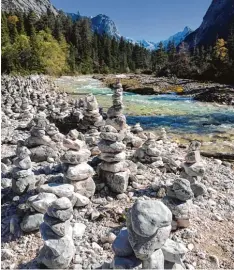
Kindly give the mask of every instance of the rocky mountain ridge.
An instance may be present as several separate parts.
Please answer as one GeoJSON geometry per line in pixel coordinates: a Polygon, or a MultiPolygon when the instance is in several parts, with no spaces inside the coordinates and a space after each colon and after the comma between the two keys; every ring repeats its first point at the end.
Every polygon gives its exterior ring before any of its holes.
{"type": "Polygon", "coordinates": [[[31,10],[35,12],[36,15],[40,16],[45,13],[49,10],[54,14],[56,15],[58,12],[55,7],[51,4],[50,0],[2,0],[1,3],[2,4],[1,9],[3,11],[9,12],[14,11],[21,11],[27,13],[31,10]]]}
{"type": "Polygon", "coordinates": [[[185,42],[189,44],[190,48],[199,45],[212,45],[217,38],[222,38],[227,39],[229,32],[230,27],[232,23],[234,23],[234,0],[213,0],[204,17],[202,23],[199,28],[185,38],[185,42]]]}

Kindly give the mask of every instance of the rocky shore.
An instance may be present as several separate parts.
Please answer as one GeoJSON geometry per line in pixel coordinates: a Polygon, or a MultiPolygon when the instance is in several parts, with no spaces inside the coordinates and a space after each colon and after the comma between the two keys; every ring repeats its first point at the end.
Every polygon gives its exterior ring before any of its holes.
{"type": "MultiPolygon", "coordinates": [[[[122,82],[124,91],[144,95],[156,95],[168,93],[175,93],[179,95],[188,96],[192,96],[196,100],[207,102],[215,102],[221,104],[234,105],[234,87],[229,85],[225,85],[211,82],[202,82],[186,79],[173,78],[161,77],[155,77],[152,75],[148,75],[140,74],[142,75],[132,74],[125,74],[124,73],[125,77],[122,82]]],[[[92,78],[98,79],[105,83],[107,87],[112,87],[115,80],[115,75],[96,75],[92,78]]]]}
{"type": "Polygon", "coordinates": [[[58,92],[55,84],[45,76],[16,77],[2,76],[1,133],[1,194],[2,204],[1,243],[2,269],[36,269],[40,268],[81,269],[228,269],[234,268],[233,260],[234,190],[234,167],[233,163],[211,157],[203,157],[200,152],[201,142],[193,141],[185,147],[169,140],[166,131],[162,129],[159,135],[144,131],[140,125],[128,126],[123,111],[124,100],[122,94],[124,86],[118,81],[114,86],[112,100],[113,105],[105,112],[100,109],[95,96],[91,95],[76,100],[70,98],[67,94],[58,92]]]}

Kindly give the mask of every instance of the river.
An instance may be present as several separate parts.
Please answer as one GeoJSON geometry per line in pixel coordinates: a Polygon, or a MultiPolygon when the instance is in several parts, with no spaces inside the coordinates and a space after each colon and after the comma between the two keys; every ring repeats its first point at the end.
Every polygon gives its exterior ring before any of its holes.
{"type": "MultiPolygon", "coordinates": [[[[133,125],[139,122],[144,129],[157,131],[160,127],[165,127],[168,133],[177,135],[180,134],[185,138],[200,137],[205,138],[210,140],[213,137],[220,138],[224,138],[231,142],[234,138],[234,107],[223,105],[196,101],[189,97],[179,96],[174,94],[154,95],[140,95],[124,92],[124,98],[125,112],[128,124],[133,125]]],[[[92,93],[96,96],[99,103],[106,110],[111,104],[112,89],[106,87],[98,80],[94,79],[90,76],[69,77],[63,76],[57,80],[58,86],[68,92],[72,92],[77,98],[92,93]]]]}

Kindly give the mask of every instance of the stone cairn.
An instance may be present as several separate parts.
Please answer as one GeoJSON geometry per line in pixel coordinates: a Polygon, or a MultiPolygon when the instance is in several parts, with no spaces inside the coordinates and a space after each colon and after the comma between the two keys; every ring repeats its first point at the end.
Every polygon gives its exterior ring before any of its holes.
{"type": "Polygon", "coordinates": [[[134,154],[130,157],[133,157],[136,149],[137,149],[142,146],[143,142],[146,138],[147,139],[146,135],[143,133],[143,129],[140,126],[140,124],[136,124],[136,125],[131,128],[132,127],[127,127],[126,130],[126,134],[123,141],[127,146],[129,150],[132,149],[133,149],[132,154],[134,154]]]}
{"type": "Polygon", "coordinates": [[[32,160],[36,162],[40,162],[44,161],[53,162],[58,158],[58,150],[61,145],[64,136],[60,133],[57,128],[54,124],[50,124],[48,120],[47,121],[46,116],[42,111],[32,119],[28,126],[30,128],[31,126],[30,133],[30,137],[26,139],[25,144],[31,150],[32,154],[32,160]],[[57,143],[61,143],[58,146],[57,143]]]}
{"type": "Polygon", "coordinates": [[[185,228],[189,226],[190,224],[190,218],[191,218],[194,211],[193,210],[193,204],[192,200],[194,196],[193,192],[191,188],[190,183],[187,179],[179,178],[177,179],[176,179],[172,185],[167,188],[167,195],[163,198],[163,202],[171,211],[172,212],[174,221],[173,225],[173,230],[176,230],[178,228],[185,228]]]}
{"type": "Polygon", "coordinates": [[[123,91],[121,83],[117,83],[114,89],[113,100],[113,106],[109,108],[107,114],[108,118],[106,121],[107,125],[103,127],[100,136],[102,140],[98,144],[99,149],[101,152],[100,156],[99,156],[102,161],[100,165],[99,176],[100,179],[104,180],[111,190],[112,191],[118,193],[122,193],[126,191],[128,185],[128,181],[130,173],[128,169],[127,165],[125,161],[126,156],[125,152],[126,146],[122,142],[125,136],[126,124],[126,119],[123,113],[122,93],[123,91]]]}
{"type": "Polygon", "coordinates": [[[80,127],[82,129],[86,131],[92,129],[99,130],[97,129],[105,124],[105,123],[103,120],[103,119],[99,112],[99,108],[98,103],[94,95],[92,94],[90,94],[86,96],[84,100],[84,109],[83,113],[84,115],[82,123],[80,127]]]}
{"type": "Polygon", "coordinates": [[[109,125],[113,126],[117,131],[121,131],[123,132],[127,127],[125,114],[124,116],[123,111],[123,90],[122,85],[121,83],[117,81],[117,82],[113,87],[114,94],[112,96],[113,104],[114,105],[110,107],[107,112],[107,117],[106,124],[109,125]]]}
{"type": "Polygon", "coordinates": [[[32,170],[32,165],[30,157],[31,152],[30,152],[28,148],[24,146],[24,142],[22,141],[18,141],[17,149],[16,150],[16,154],[17,158],[15,159],[14,163],[16,167],[13,170],[12,188],[15,193],[19,195],[20,195],[27,191],[35,189],[35,186],[36,182],[34,174],[32,170]]]}
{"type": "Polygon", "coordinates": [[[86,142],[78,139],[79,133],[77,130],[71,130],[63,142],[64,147],[67,149],[64,154],[61,158],[61,160],[64,164],[64,182],[70,184],[74,186],[75,196],[80,196],[76,194],[79,194],[88,197],[88,198],[94,195],[96,187],[92,177],[94,173],[93,169],[87,162],[91,154],[91,153],[87,148],[86,142]]]}
{"type": "Polygon", "coordinates": [[[63,197],[52,202],[48,208],[46,213],[44,216],[44,222],[41,224],[40,229],[41,235],[44,241],[44,245],[39,254],[37,261],[42,264],[51,269],[64,269],[68,267],[71,261],[75,254],[75,246],[72,237],[72,227],[70,221],[73,216],[73,210],[71,201],[67,198],[63,197]]]}
{"type": "Polygon", "coordinates": [[[28,198],[26,204],[19,204],[17,210],[19,216],[23,217],[20,226],[23,232],[31,232],[39,230],[40,226],[41,225],[43,221],[43,217],[47,210],[49,206],[53,201],[57,200],[56,194],[43,192],[32,196],[28,198]]]}
{"type": "Polygon", "coordinates": [[[160,133],[160,138],[163,142],[167,142],[168,140],[167,134],[165,128],[161,128],[160,133]]]}
{"type": "Polygon", "coordinates": [[[135,159],[143,163],[153,163],[155,167],[163,166],[162,157],[160,156],[161,154],[161,150],[159,149],[158,148],[155,141],[156,136],[152,133],[148,132],[150,133],[146,133],[147,139],[144,143],[140,148],[136,150],[135,155],[135,159]]]}
{"type": "Polygon", "coordinates": [[[172,264],[180,262],[187,251],[186,247],[182,243],[177,243],[172,240],[168,239],[171,231],[172,213],[162,202],[154,200],[137,200],[128,212],[127,219],[127,228],[123,228],[118,235],[112,245],[115,256],[113,262],[113,269],[127,269],[134,268],[142,264],[142,269],[164,269],[165,262],[169,262],[172,264]]]}
{"type": "Polygon", "coordinates": [[[199,149],[201,145],[200,142],[194,141],[190,144],[187,155],[185,157],[185,162],[181,164],[183,169],[179,178],[176,179],[172,185],[167,188],[167,195],[163,198],[163,202],[168,206],[172,213],[174,218],[174,224],[173,229],[180,228],[188,227],[190,224],[190,219],[194,213],[193,204],[192,199],[206,193],[206,188],[204,184],[200,183],[201,178],[205,172],[205,168],[202,162],[200,154],[199,149]]]}
{"type": "Polygon", "coordinates": [[[202,195],[207,191],[206,187],[200,182],[205,172],[205,167],[203,162],[201,158],[199,148],[200,150],[201,143],[197,141],[192,141],[189,147],[187,155],[185,157],[185,162],[182,164],[183,170],[181,173],[181,177],[188,179],[191,185],[191,190],[192,188],[195,197],[202,195]]]}

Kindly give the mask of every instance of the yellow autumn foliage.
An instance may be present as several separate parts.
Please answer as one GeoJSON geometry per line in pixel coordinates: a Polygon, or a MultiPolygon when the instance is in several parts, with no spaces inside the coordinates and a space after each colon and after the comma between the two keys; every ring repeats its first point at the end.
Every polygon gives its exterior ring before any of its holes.
{"type": "Polygon", "coordinates": [[[19,21],[18,17],[14,15],[10,16],[7,18],[8,22],[14,25],[19,21]]]}
{"type": "Polygon", "coordinates": [[[216,42],[216,44],[214,48],[216,58],[222,61],[224,61],[226,58],[228,54],[228,50],[225,46],[227,42],[226,43],[224,39],[218,39],[216,42]]]}

